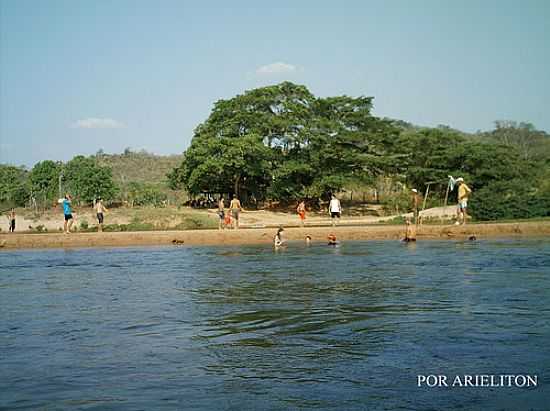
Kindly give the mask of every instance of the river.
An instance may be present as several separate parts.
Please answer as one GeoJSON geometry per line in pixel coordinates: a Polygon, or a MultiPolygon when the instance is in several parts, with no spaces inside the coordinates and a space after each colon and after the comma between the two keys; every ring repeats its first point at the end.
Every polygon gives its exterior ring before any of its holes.
{"type": "Polygon", "coordinates": [[[345,242],[338,247],[294,243],[279,252],[267,246],[123,248],[0,252],[0,410],[275,410],[298,409],[340,410],[547,409],[550,396],[550,239],[493,240],[481,241],[425,241],[407,245],[392,241],[345,242]],[[418,386],[418,375],[443,375],[451,379],[458,375],[536,375],[537,387],[438,387],[418,386]]]}

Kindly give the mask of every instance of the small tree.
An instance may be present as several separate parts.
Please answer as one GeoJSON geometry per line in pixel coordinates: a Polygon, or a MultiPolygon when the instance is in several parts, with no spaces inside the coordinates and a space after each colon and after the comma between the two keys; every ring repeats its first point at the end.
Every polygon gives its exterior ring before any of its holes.
{"type": "Polygon", "coordinates": [[[30,187],[28,179],[28,171],[23,167],[18,167],[0,164],[0,203],[1,203],[7,206],[24,206],[30,195],[30,187]]]}
{"type": "Polygon", "coordinates": [[[167,200],[167,194],[158,187],[153,184],[142,183],[138,182],[130,182],[126,188],[128,198],[127,198],[131,206],[159,206],[163,204],[163,202],[167,200]]]}
{"type": "Polygon", "coordinates": [[[31,195],[37,203],[41,203],[45,207],[53,202],[60,194],[60,175],[62,168],[62,163],[49,160],[45,160],[36,164],[32,169],[29,176],[30,182],[31,195]]]}

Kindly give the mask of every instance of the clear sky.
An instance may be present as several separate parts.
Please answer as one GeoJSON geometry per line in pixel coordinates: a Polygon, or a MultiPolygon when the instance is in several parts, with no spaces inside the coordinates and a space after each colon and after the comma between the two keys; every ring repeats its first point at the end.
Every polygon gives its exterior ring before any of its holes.
{"type": "Polygon", "coordinates": [[[374,96],[374,114],[430,126],[445,124],[468,132],[492,129],[494,120],[505,119],[530,122],[540,129],[550,131],[550,0],[488,0],[288,1],[242,1],[128,0],[60,1],[0,0],[0,162],[30,166],[42,159],[67,160],[78,154],[92,154],[101,148],[106,152],[121,152],[127,147],[163,154],[180,153],[188,146],[195,127],[207,118],[214,102],[256,87],[287,80],[306,85],[315,96],[374,96]]]}

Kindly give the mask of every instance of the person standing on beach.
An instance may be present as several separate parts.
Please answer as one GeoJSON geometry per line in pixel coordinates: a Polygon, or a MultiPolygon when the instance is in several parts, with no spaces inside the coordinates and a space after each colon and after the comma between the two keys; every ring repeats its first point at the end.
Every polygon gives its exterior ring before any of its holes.
{"type": "Polygon", "coordinates": [[[462,224],[466,224],[467,216],[467,204],[469,196],[472,191],[464,182],[464,179],[461,177],[456,179],[456,181],[458,184],[458,195],[457,216],[457,220],[455,224],[459,226],[460,222],[462,220],[462,224]]]}
{"type": "Polygon", "coordinates": [[[419,210],[421,199],[417,189],[412,189],[411,203],[412,203],[414,223],[417,225],[419,224],[419,210]]]}
{"type": "Polygon", "coordinates": [[[243,211],[241,204],[235,193],[232,200],[230,204],[230,209],[232,217],[233,223],[233,228],[238,230],[239,226],[239,216],[241,211],[243,211]]]}
{"type": "Polygon", "coordinates": [[[336,218],[340,219],[341,215],[342,209],[340,202],[340,200],[336,198],[337,197],[333,194],[332,194],[329,206],[329,213],[330,211],[332,221],[332,225],[335,226],[336,224],[336,218]]]}
{"type": "Polygon", "coordinates": [[[104,213],[109,211],[107,209],[103,204],[103,202],[101,198],[100,197],[97,201],[95,206],[96,214],[98,221],[98,232],[102,232],[103,231],[104,213]]]}
{"type": "Polygon", "coordinates": [[[224,206],[224,200],[223,196],[220,196],[220,198],[218,202],[218,206],[219,226],[219,230],[225,229],[224,228],[224,221],[225,217],[224,206]]]}
{"type": "Polygon", "coordinates": [[[304,226],[304,224],[306,216],[306,210],[305,201],[302,200],[298,205],[296,210],[300,218],[300,222],[302,227],[304,226]]]}
{"type": "Polygon", "coordinates": [[[6,216],[8,220],[9,232],[11,233],[15,232],[16,218],[16,216],[15,209],[12,208],[11,212],[7,214],[6,215],[6,216]]]}
{"type": "Polygon", "coordinates": [[[59,200],[61,201],[63,205],[64,219],[64,233],[69,235],[71,227],[73,223],[73,217],[71,207],[71,196],[67,193],[64,198],[64,199],[59,200]]]}

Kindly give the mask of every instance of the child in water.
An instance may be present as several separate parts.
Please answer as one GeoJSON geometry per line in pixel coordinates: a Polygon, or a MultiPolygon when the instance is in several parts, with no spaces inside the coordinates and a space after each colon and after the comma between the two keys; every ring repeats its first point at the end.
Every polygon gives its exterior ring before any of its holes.
{"type": "Polygon", "coordinates": [[[337,240],[335,235],[331,233],[331,234],[328,235],[328,245],[330,246],[334,246],[338,244],[337,240]]]}
{"type": "Polygon", "coordinates": [[[407,218],[406,221],[406,227],[405,238],[401,241],[406,242],[415,242],[416,240],[416,231],[415,227],[411,222],[409,218],[407,218]]]}
{"type": "Polygon", "coordinates": [[[286,246],[286,243],[282,236],[282,232],[284,232],[284,230],[282,227],[278,229],[277,233],[274,238],[274,246],[277,247],[286,246]]]}

